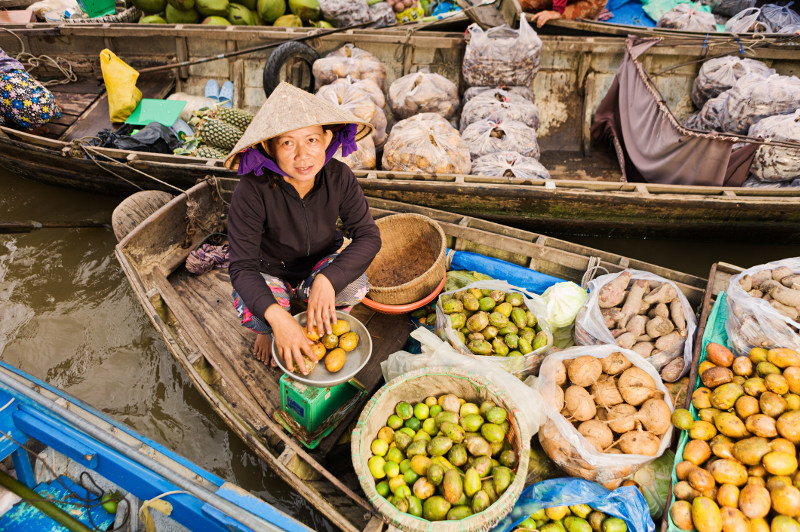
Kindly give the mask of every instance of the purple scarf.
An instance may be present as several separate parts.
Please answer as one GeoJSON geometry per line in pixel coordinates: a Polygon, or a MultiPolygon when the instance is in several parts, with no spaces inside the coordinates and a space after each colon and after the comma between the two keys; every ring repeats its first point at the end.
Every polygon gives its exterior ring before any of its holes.
{"type": "MultiPolygon", "coordinates": [[[[265,168],[280,175],[291,178],[284,172],[279,167],[276,162],[257,148],[251,147],[241,151],[241,158],[238,170],[238,175],[245,175],[252,172],[257,176],[262,176],[265,168]]],[[[342,156],[346,157],[357,150],[357,144],[355,140],[357,129],[357,124],[346,124],[334,132],[331,142],[326,149],[325,165],[331,160],[341,145],[342,156]]]]}

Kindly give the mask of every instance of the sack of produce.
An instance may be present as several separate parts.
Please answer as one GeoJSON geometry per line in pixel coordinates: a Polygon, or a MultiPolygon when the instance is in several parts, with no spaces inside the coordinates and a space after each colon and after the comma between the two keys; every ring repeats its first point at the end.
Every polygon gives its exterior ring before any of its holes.
{"type": "Polygon", "coordinates": [[[463,78],[469,86],[497,86],[502,85],[531,87],[539,66],[542,41],[528,23],[526,17],[521,17],[519,30],[514,30],[506,25],[495,27],[485,31],[476,24],[470,25],[467,30],[467,43],[462,65],[463,78]]]}
{"type": "Polygon", "coordinates": [[[748,75],[741,78],[737,81],[733,88],[726,92],[726,103],[721,115],[721,124],[724,131],[735,133],[746,134],[754,123],[768,116],[793,113],[798,107],[800,100],[800,79],[793,76],[784,76],[775,74],[765,78],[758,75],[748,75]]]}
{"type": "Polygon", "coordinates": [[[397,21],[394,10],[390,4],[384,1],[369,5],[369,18],[373,23],[368,27],[381,28],[396,25],[397,21]]]}
{"type": "Polygon", "coordinates": [[[687,128],[703,131],[722,131],[721,118],[722,111],[726,104],[727,96],[727,91],[712,99],[706,101],[698,112],[691,115],[683,122],[683,126],[687,128]]]}
{"type": "Polygon", "coordinates": [[[459,105],[458,90],[455,84],[443,76],[426,72],[416,72],[402,77],[396,80],[391,84],[388,94],[389,107],[398,119],[405,119],[419,113],[437,113],[449,120],[455,117],[459,105]]]}
{"type": "Polygon", "coordinates": [[[538,179],[550,179],[550,175],[546,168],[534,158],[521,155],[517,152],[512,151],[510,152],[500,152],[487,154],[479,157],[472,163],[472,174],[496,177],[507,177],[510,181],[519,180],[528,181],[538,179]]]}
{"type": "Polygon", "coordinates": [[[773,145],[769,143],[761,145],[756,152],[751,168],[751,173],[760,181],[771,182],[790,181],[800,177],[800,108],[792,114],[778,115],[764,118],[752,126],[747,136],[777,141],[787,141],[797,144],[794,148],[773,145]]]}
{"type": "MultiPolygon", "coordinates": [[[[316,89],[333,82],[337,79],[349,77],[354,80],[369,79],[375,82],[381,90],[383,90],[386,74],[385,66],[373,55],[350,44],[346,44],[341,48],[314,62],[311,69],[315,79],[316,89]]],[[[350,0],[336,0],[348,4],[350,0]]]]}
{"type": "Polygon", "coordinates": [[[685,296],[674,283],[652,273],[627,268],[619,273],[602,275],[591,281],[588,287],[589,299],[577,316],[575,327],[575,337],[577,345],[614,344],[634,351],[661,373],[665,381],[672,382],[688,371],[692,357],[692,340],[696,326],[694,312],[685,296]]]}
{"type": "Polygon", "coordinates": [[[357,150],[346,157],[341,157],[341,148],[338,149],[334,157],[348,165],[353,170],[368,170],[376,168],[376,151],[372,136],[367,136],[357,142],[357,150]]]}
{"type": "Polygon", "coordinates": [[[382,170],[440,174],[445,173],[469,174],[471,169],[469,150],[457,130],[441,115],[433,113],[422,113],[395,124],[384,147],[382,162],[382,170]]]}
{"type": "Polygon", "coordinates": [[[800,350],[800,319],[800,257],[796,257],[772,262],[752,267],[732,277],[727,290],[728,318],[726,329],[730,341],[737,353],[746,355],[754,347],[764,348],[783,347],[800,350]]]}
{"type": "Polygon", "coordinates": [[[786,26],[782,28],[777,32],[779,33],[783,33],[787,34],[800,35],[800,23],[796,24],[794,24],[786,26]]]}
{"type": "Polygon", "coordinates": [[[789,7],[795,2],[790,2],[786,5],[774,4],[765,4],[761,6],[761,12],[758,18],[759,21],[764,23],[769,29],[768,31],[772,33],[777,33],[785,27],[793,25],[800,24],[800,15],[789,7]]]}
{"type": "Polygon", "coordinates": [[[386,104],[385,97],[381,89],[373,79],[356,79],[349,77],[337,79],[328,85],[336,86],[341,85],[349,86],[353,88],[361,91],[368,95],[379,108],[384,109],[386,104]]]}
{"type": "Polygon", "coordinates": [[[337,27],[345,27],[370,21],[370,14],[366,0],[319,0],[319,5],[322,12],[323,19],[337,27]]]}
{"type": "Polygon", "coordinates": [[[462,132],[471,124],[482,120],[495,119],[501,115],[507,120],[519,121],[536,130],[539,126],[539,111],[535,104],[517,96],[518,101],[510,102],[503,97],[497,98],[498,94],[486,93],[475,97],[465,104],[462,111],[460,122],[460,128],[462,132]]]}
{"type": "MultiPolygon", "coordinates": [[[[611,491],[598,484],[577,478],[558,478],[544,481],[525,487],[512,512],[493,529],[499,532],[510,532],[514,530],[543,530],[548,523],[561,522],[567,530],[582,531],[594,530],[612,532],[651,532],[653,528],[652,522],[647,518],[647,505],[638,490],[632,486],[621,487],[611,491]]],[[[555,530],[552,526],[546,530],[555,530]]]]}
{"type": "Polygon", "coordinates": [[[546,316],[554,338],[554,344],[561,349],[574,345],[574,326],[577,315],[588,299],[588,292],[575,283],[570,281],[557,283],[545,290],[542,295],[545,301],[547,312],[546,316]]]}
{"type": "Polygon", "coordinates": [[[771,189],[783,188],[800,187],[800,179],[795,179],[791,181],[781,182],[763,182],[752,175],[745,180],[741,187],[750,188],[773,188],[771,189]]]}
{"type": "Polygon", "coordinates": [[[702,6],[698,3],[693,4],[685,3],[676,5],[671,11],[664,14],[657,22],[656,26],[660,28],[667,28],[687,31],[710,32],[716,32],[716,22],[714,16],[710,13],[699,9],[702,6]]]}
{"type": "Polygon", "coordinates": [[[752,8],[756,5],[756,0],[702,0],[704,5],[710,6],[712,14],[728,17],[732,17],[745,9],[752,8]]]}
{"type": "Polygon", "coordinates": [[[703,63],[693,84],[691,99],[697,108],[701,109],[706,101],[717,96],[733,87],[739,78],[749,74],[757,74],[765,78],[777,73],[762,62],[757,60],[732,56],[725,56],[711,59],[703,63]]]}
{"type": "Polygon", "coordinates": [[[335,83],[323,86],[315,94],[322,99],[338,107],[369,123],[373,126],[372,136],[375,146],[382,146],[386,139],[386,132],[387,120],[384,110],[376,104],[369,94],[357,88],[352,84],[346,83],[335,83]]]}
{"type": "Polygon", "coordinates": [[[488,87],[477,86],[470,87],[464,92],[463,101],[464,106],[473,98],[479,95],[493,95],[496,99],[508,102],[517,102],[521,100],[526,100],[530,102],[535,102],[535,97],[533,92],[529,87],[521,86],[510,86],[488,87]]]}
{"type": "Polygon", "coordinates": [[[401,530],[422,532],[438,528],[432,522],[446,520],[459,521],[442,526],[447,531],[452,526],[464,531],[488,530],[511,510],[523,487],[526,476],[531,435],[520,421],[520,411],[513,396],[485,378],[453,368],[430,367],[405,374],[392,380],[376,392],[362,412],[351,435],[351,452],[354,469],[366,496],[385,519],[401,530]],[[432,436],[428,439],[412,439],[410,426],[432,436]],[[399,463],[409,466],[401,472],[399,463]],[[457,467],[464,467],[463,476],[457,467]]]}
{"type": "Polygon", "coordinates": [[[800,354],[788,348],[756,349],[747,356],[735,357],[725,345],[709,342],[699,365],[711,365],[699,375],[698,386],[692,396],[692,411],[677,408],[672,416],[675,426],[682,430],[673,475],[673,501],[669,510],[669,529],[696,530],[797,530],[800,526],[797,520],[800,503],[800,491],[797,487],[797,456],[800,439],[800,409],[796,409],[796,384],[800,374],[800,354]]]}
{"type": "Polygon", "coordinates": [[[194,112],[198,111],[204,108],[210,108],[219,105],[219,101],[214,99],[191,95],[187,93],[179,92],[170,95],[165,99],[170,100],[185,101],[186,104],[180,113],[179,118],[187,122],[190,120],[194,112]]]}
{"type": "Polygon", "coordinates": [[[672,430],[671,415],[673,407],[668,391],[653,366],[633,351],[612,344],[569,348],[547,356],[541,365],[537,387],[543,398],[548,420],[539,432],[539,440],[548,456],[569,475],[597,482],[609,488],[618,487],[624,478],[632,474],[641,466],[661,455],[670,446],[672,430]]]}
{"type": "Polygon", "coordinates": [[[502,115],[494,119],[483,120],[469,124],[462,133],[463,140],[473,159],[492,153],[514,151],[526,157],[530,157],[538,160],[540,156],[540,151],[536,137],[536,131],[524,123],[512,120],[506,120],[502,115]]]}
{"type": "Polygon", "coordinates": [[[542,297],[502,281],[492,280],[473,283],[459,290],[442,293],[439,297],[436,309],[436,332],[442,331],[448,342],[458,351],[467,355],[478,357],[490,364],[494,364],[521,379],[535,372],[552,345],[553,340],[549,325],[546,320],[546,304],[542,297]]]}
{"type": "Polygon", "coordinates": [[[752,7],[743,10],[732,17],[725,23],[725,31],[732,33],[764,32],[768,32],[769,28],[763,23],[759,21],[760,12],[759,8],[752,7]]]}

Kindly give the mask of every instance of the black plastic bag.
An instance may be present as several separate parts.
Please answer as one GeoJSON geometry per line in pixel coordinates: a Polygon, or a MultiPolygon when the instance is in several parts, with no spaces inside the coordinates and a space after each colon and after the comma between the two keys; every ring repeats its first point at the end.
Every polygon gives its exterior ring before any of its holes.
{"type": "Polygon", "coordinates": [[[172,154],[174,149],[180,146],[181,142],[170,128],[156,122],[152,122],[131,136],[130,133],[135,127],[129,124],[125,124],[116,131],[109,128],[103,129],[96,134],[97,139],[93,139],[90,144],[94,146],[126,150],[156,153],[172,154]]]}

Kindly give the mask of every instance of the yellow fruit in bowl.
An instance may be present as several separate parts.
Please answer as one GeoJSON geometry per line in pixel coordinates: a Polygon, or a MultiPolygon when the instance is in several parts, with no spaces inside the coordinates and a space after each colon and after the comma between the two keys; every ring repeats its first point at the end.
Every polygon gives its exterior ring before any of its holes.
{"type": "Polygon", "coordinates": [[[322,345],[327,349],[332,349],[336,348],[339,344],[339,337],[334,334],[329,334],[324,336],[321,340],[322,345]]]}
{"type": "Polygon", "coordinates": [[[331,326],[332,333],[338,336],[340,336],[350,331],[350,326],[348,321],[343,319],[339,319],[336,323],[332,323],[331,326]]]}
{"type": "Polygon", "coordinates": [[[321,360],[325,356],[326,350],[325,346],[321,342],[316,342],[312,344],[312,352],[316,355],[317,360],[321,360]]]}
{"type": "Polygon", "coordinates": [[[339,337],[338,346],[348,353],[353,350],[358,346],[359,339],[358,335],[354,332],[348,332],[343,334],[339,337]]]}
{"type": "Polygon", "coordinates": [[[336,348],[329,352],[325,359],[325,365],[327,370],[333,373],[337,372],[341,370],[346,360],[346,354],[343,348],[336,348]]]}
{"type": "Polygon", "coordinates": [[[320,336],[314,328],[310,333],[307,329],[305,332],[306,336],[311,340],[314,342],[318,342],[320,340],[320,336]]]}

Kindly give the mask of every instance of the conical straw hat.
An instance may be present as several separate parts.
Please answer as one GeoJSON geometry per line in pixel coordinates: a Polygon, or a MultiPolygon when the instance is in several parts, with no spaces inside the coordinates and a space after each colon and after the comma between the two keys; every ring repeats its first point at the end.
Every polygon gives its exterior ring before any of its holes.
{"type": "Polygon", "coordinates": [[[360,140],[372,132],[373,127],[368,123],[314,95],[285,82],[281,82],[265,102],[226,159],[224,164],[228,168],[232,168],[239,153],[247,148],[259,145],[262,141],[273,138],[287,132],[315,125],[333,125],[355,123],[358,127],[355,139],[360,140]]]}

